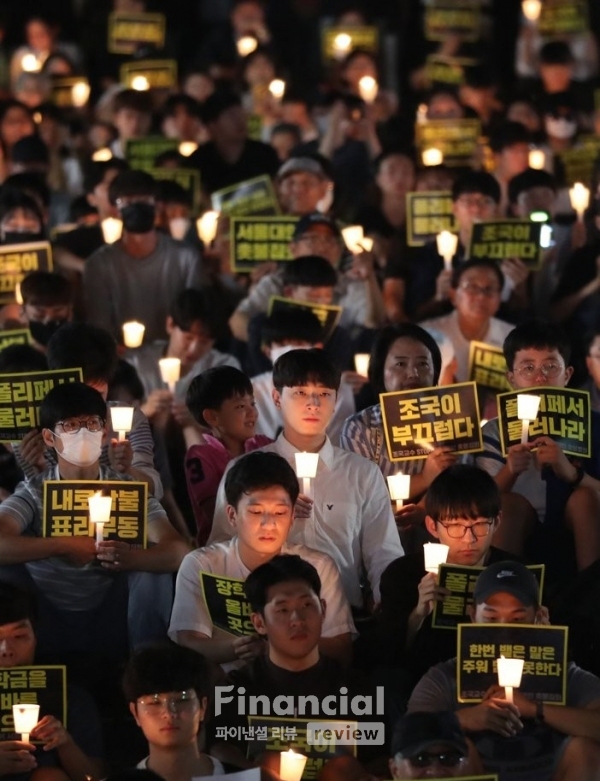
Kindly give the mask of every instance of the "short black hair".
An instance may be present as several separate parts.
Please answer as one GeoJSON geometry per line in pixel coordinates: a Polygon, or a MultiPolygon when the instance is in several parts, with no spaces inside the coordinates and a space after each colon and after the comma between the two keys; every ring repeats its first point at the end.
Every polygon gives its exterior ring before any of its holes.
{"type": "Polygon", "coordinates": [[[517,144],[530,144],[532,139],[529,131],[522,123],[515,121],[506,121],[492,131],[490,135],[490,147],[494,153],[500,153],[505,149],[517,144]]]}
{"type": "Polygon", "coordinates": [[[155,168],[164,168],[173,167],[170,163],[174,163],[176,168],[182,168],[186,167],[186,158],[176,149],[169,149],[158,154],[154,159],[153,164],[155,168]]]}
{"type": "Polygon", "coordinates": [[[0,351],[0,374],[9,373],[18,373],[48,370],[48,363],[45,354],[28,344],[13,344],[0,351]]]}
{"type": "Polygon", "coordinates": [[[196,289],[189,288],[180,292],[176,297],[170,309],[169,314],[173,321],[174,325],[183,331],[189,331],[195,322],[199,322],[213,337],[213,332],[214,312],[211,311],[207,296],[204,292],[196,289]]]}
{"type": "Polygon", "coordinates": [[[46,271],[34,271],[25,276],[21,283],[20,289],[24,304],[47,306],[72,303],[72,294],[71,285],[68,279],[60,274],[46,271]]]}
{"type": "Polygon", "coordinates": [[[318,255],[306,255],[298,258],[285,264],[282,277],[283,285],[317,287],[335,287],[338,280],[336,271],[328,260],[318,255]]]}
{"type": "Polygon", "coordinates": [[[574,60],[571,49],[567,43],[563,41],[554,40],[546,43],[540,48],[539,55],[539,59],[540,65],[568,65],[573,64],[574,60]]]}
{"type": "Polygon", "coordinates": [[[299,581],[305,582],[320,599],[321,589],[321,581],[317,569],[310,563],[297,555],[282,554],[274,557],[251,572],[244,583],[244,592],[253,612],[264,614],[264,610],[268,600],[268,590],[277,584],[299,581]]]}
{"type": "Polygon", "coordinates": [[[296,501],[299,493],[299,486],[298,479],[293,469],[285,459],[277,454],[270,452],[254,451],[237,459],[225,475],[225,494],[227,503],[237,509],[241,496],[257,490],[265,489],[277,486],[283,488],[289,496],[293,505],[296,501]]]}
{"type": "Polygon", "coordinates": [[[112,378],[108,388],[108,398],[112,399],[116,399],[119,389],[123,388],[129,392],[134,400],[138,401],[142,401],[145,396],[144,386],[134,366],[124,359],[119,359],[116,370],[112,378]]]}
{"type": "Polygon", "coordinates": [[[501,510],[501,498],[499,489],[494,480],[487,472],[473,465],[465,464],[454,464],[443,471],[434,479],[427,491],[425,498],[425,511],[436,522],[461,518],[475,519],[480,517],[492,519],[497,518],[501,510]]]}
{"type": "Polygon", "coordinates": [[[37,615],[37,602],[34,593],[10,583],[4,582],[0,582],[0,627],[4,625],[27,620],[35,627],[37,615]]]}
{"type": "Polygon", "coordinates": [[[137,111],[141,113],[152,114],[152,98],[147,92],[130,89],[124,89],[115,95],[112,102],[112,111],[115,114],[124,109],[129,109],[137,111]]]}
{"type": "Polygon", "coordinates": [[[281,356],[275,363],[273,373],[273,385],[280,393],[284,387],[302,386],[309,383],[320,384],[327,388],[338,390],[341,382],[341,370],[336,366],[322,349],[313,348],[308,350],[304,349],[293,350],[281,356]]]}
{"type": "Polygon", "coordinates": [[[150,196],[154,197],[156,194],[156,182],[152,176],[145,171],[135,170],[125,170],[120,173],[111,181],[108,191],[108,196],[111,204],[115,205],[118,198],[138,196],[150,196]]]}
{"type": "Polygon", "coordinates": [[[167,642],[146,647],[134,653],[127,663],[122,683],[125,696],[129,702],[134,702],[142,696],[165,692],[194,690],[199,698],[208,697],[211,689],[211,678],[208,663],[202,654],[180,645],[167,642]]]}
{"type": "Polygon", "coordinates": [[[91,194],[94,190],[103,180],[107,172],[111,170],[116,170],[120,172],[127,170],[129,167],[126,161],[119,158],[114,157],[106,161],[98,161],[90,160],[86,161],[83,167],[83,189],[86,194],[91,194]]]}
{"type": "Polygon", "coordinates": [[[113,376],[117,366],[118,357],[117,352],[117,343],[111,335],[103,329],[88,323],[66,323],[59,328],[50,339],[47,346],[47,358],[50,369],[81,368],[85,382],[101,381],[109,383],[113,376]]]}
{"type": "Polygon", "coordinates": [[[239,96],[230,90],[224,89],[218,89],[209,96],[201,105],[201,119],[205,125],[218,120],[222,113],[233,107],[237,107],[241,106],[241,100],[239,96]]]}
{"type": "Polygon", "coordinates": [[[219,410],[224,401],[232,398],[253,395],[253,386],[247,375],[239,369],[232,366],[216,366],[203,372],[192,379],[186,394],[186,404],[190,412],[196,421],[203,426],[207,425],[204,416],[204,411],[208,409],[219,410]]]}
{"type": "Polygon", "coordinates": [[[419,342],[427,348],[431,355],[434,371],[433,384],[437,385],[441,371],[442,363],[442,358],[439,346],[431,334],[419,325],[407,323],[396,325],[389,325],[379,331],[372,346],[368,374],[371,385],[376,394],[385,392],[384,375],[384,367],[390,348],[397,339],[404,338],[419,342]]]}
{"type": "Polygon", "coordinates": [[[157,200],[163,203],[176,204],[180,204],[190,208],[192,207],[192,194],[177,182],[166,179],[157,181],[157,189],[156,196],[157,200]]]}
{"type": "Polygon", "coordinates": [[[452,189],[452,199],[455,203],[463,194],[480,193],[493,199],[499,205],[501,198],[501,191],[500,186],[495,177],[488,173],[483,171],[469,171],[457,179],[454,183],[452,189]]]}
{"type": "Polygon", "coordinates": [[[571,346],[570,339],[562,328],[556,323],[537,318],[532,318],[516,326],[507,336],[503,345],[503,350],[508,370],[512,372],[517,351],[525,349],[557,349],[564,361],[566,366],[570,364],[571,352],[571,346]]]}
{"type": "MultiPolygon", "coordinates": [[[[44,227],[44,216],[40,207],[38,200],[28,192],[11,182],[12,177],[9,177],[0,190],[0,220],[4,219],[9,213],[17,209],[22,209],[30,212],[35,215],[39,222],[42,231],[44,227]]],[[[21,176],[21,174],[17,174],[16,176],[21,176]]]]}
{"type": "Polygon", "coordinates": [[[201,105],[198,101],[186,93],[178,93],[169,96],[165,102],[162,111],[163,117],[171,117],[175,115],[178,108],[184,108],[188,115],[199,118],[201,105]]]}
{"type": "Polygon", "coordinates": [[[271,129],[270,138],[273,139],[274,135],[281,133],[286,133],[294,136],[296,146],[300,144],[302,140],[302,136],[300,127],[296,123],[282,122],[277,124],[271,129]]]}
{"type": "Polygon", "coordinates": [[[476,268],[481,268],[490,270],[496,275],[501,292],[504,285],[504,276],[497,262],[488,258],[473,258],[461,264],[452,271],[451,285],[453,289],[457,289],[464,274],[471,269],[476,268]]]}
{"type": "Polygon", "coordinates": [[[107,406],[102,396],[98,391],[83,383],[77,382],[68,382],[55,386],[49,391],[40,404],[40,427],[53,430],[58,422],[69,418],[87,415],[97,415],[106,421],[107,413],[107,406]]]}
{"type": "Polygon", "coordinates": [[[508,196],[510,204],[516,204],[519,196],[523,192],[538,187],[550,188],[555,194],[557,190],[557,185],[555,177],[544,170],[529,168],[510,179],[508,185],[508,196]]]}
{"type": "Polygon", "coordinates": [[[300,340],[312,345],[322,342],[324,334],[320,321],[310,309],[296,308],[292,310],[278,310],[265,318],[261,326],[261,343],[270,347],[274,342],[278,343],[288,340],[300,340]]]}

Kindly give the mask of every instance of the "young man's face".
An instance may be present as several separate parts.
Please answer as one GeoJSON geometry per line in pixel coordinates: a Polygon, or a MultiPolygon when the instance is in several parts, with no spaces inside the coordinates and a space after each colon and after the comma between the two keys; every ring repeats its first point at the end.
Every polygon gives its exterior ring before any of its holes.
{"type": "Polygon", "coordinates": [[[233,105],[222,112],[216,120],[211,124],[210,129],[211,135],[213,139],[221,137],[228,141],[242,143],[247,137],[247,119],[245,111],[241,106],[233,105]]]}
{"type": "Polygon", "coordinates": [[[110,183],[115,179],[119,172],[118,168],[108,168],[105,172],[103,178],[96,186],[93,191],[86,196],[89,203],[97,209],[101,220],[111,216],[116,217],[118,214],[116,207],[110,202],[108,194],[110,183]]]}
{"type": "Polygon", "coordinates": [[[496,216],[497,205],[493,198],[482,193],[473,192],[461,194],[453,204],[453,210],[460,231],[471,231],[474,221],[482,221],[489,220],[496,216]]]}
{"type": "Polygon", "coordinates": [[[498,156],[498,161],[504,176],[507,180],[525,171],[529,166],[529,145],[523,142],[519,142],[504,148],[498,156]]]}
{"type": "Polygon", "coordinates": [[[483,564],[492,542],[493,535],[499,523],[499,519],[490,519],[482,516],[476,519],[466,518],[457,518],[441,520],[436,523],[430,516],[426,516],[426,529],[442,543],[449,546],[448,563],[469,566],[478,566],[483,564]]]}
{"type": "Polygon", "coordinates": [[[342,245],[340,239],[325,225],[316,224],[303,234],[291,242],[290,247],[291,253],[294,259],[309,255],[317,255],[326,259],[336,268],[342,255],[342,245]]]}
{"type": "Polygon", "coordinates": [[[246,394],[242,396],[236,396],[224,400],[218,410],[211,410],[205,411],[205,418],[210,426],[237,441],[243,442],[254,436],[258,414],[253,394],[246,394]]]}
{"type": "Polygon", "coordinates": [[[265,555],[275,555],[280,552],[281,548],[287,537],[293,518],[293,503],[287,491],[281,486],[272,486],[268,488],[254,490],[241,496],[236,509],[231,505],[227,505],[227,514],[238,535],[240,542],[255,552],[265,555]]]}
{"type": "Polygon", "coordinates": [[[388,351],[384,364],[383,378],[385,390],[391,392],[414,389],[432,386],[434,381],[434,370],[432,357],[428,348],[420,342],[406,337],[401,337],[393,342],[388,351]]]}
{"type": "Polygon", "coordinates": [[[549,187],[538,186],[522,191],[517,197],[516,204],[512,205],[516,216],[527,220],[533,212],[540,211],[546,212],[552,216],[554,215],[556,198],[554,191],[549,187]]]}
{"type": "Polygon", "coordinates": [[[0,625],[0,668],[30,665],[34,663],[34,659],[36,644],[36,638],[31,623],[27,618],[23,620],[6,624],[0,625]]]}
{"type": "Polygon", "coordinates": [[[533,624],[536,620],[537,610],[535,606],[526,606],[514,595],[504,592],[497,592],[472,608],[472,623],[520,623],[533,624]]]}
{"type": "Polygon", "coordinates": [[[185,692],[172,691],[142,696],[134,703],[130,703],[130,710],[150,745],[169,750],[188,746],[196,740],[206,710],[207,698],[199,699],[193,689],[185,692]]]}
{"type": "Polygon", "coordinates": [[[402,758],[399,754],[390,760],[390,768],[393,780],[433,778],[438,779],[464,776],[468,758],[463,756],[456,748],[447,744],[439,743],[428,747],[411,758],[402,758]]]}
{"type": "Polygon", "coordinates": [[[451,299],[460,317],[470,322],[484,323],[496,314],[500,306],[502,289],[498,277],[491,269],[474,267],[467,270],[461,275],[457,288],[451,291],[451,299]]]}
{"type": "Polygon", "coordinates": [[[56,424],[53,432],[48,429],[43,429],[42,434],[45,444],[50,448],[54,448],[59,459],[65,448],[70,449],[75,441],[81,437],[87,440],[86,446],[77,449],[78,459],[89,460],[94,450],[94,440],[98,437],[103,441],[106,434],[106,422],[97,415],[82,415],[76,417],[66,418],[56,424]]]}
{"type": "Polygon", "coordinates": [[[565,92],[569,88],[572,76],[572,66],[569,64],[562,64],[558,63],[546,64],[544,63],[540,65],[540,76],[543,82],[546,92],[553,93],[565,92]]]}
{"type": "Polygon", "coordinates": [[[191,324],[188,330],[184,330],[175,324],[170,316],[167,319],[166,329],[169,336],[169,344],[168,351],[170,356],[179,358],[183,364],[188,365],[192,364],[209,352],[212,348],[214,344],[214,340],[209,334],[200,321],[196,321],[191,324]]]}
{"type": "Polygon", "coordinates": [[[142,137],[149,132],[151,121],[150,115],[132,108],[122,108],[115,114],[113,123],[117,129],[121,141],[142,137]]]}
{"type": "Polygon", "coordinates": [[[525,348],[516,352],[512,370],[507,371],[507,377],[512,387],[516,390],[522,390],[534,387],[543,386],[566,387],[573,373],[573,367],[567,367],[559,351],[551,348],[525,348]]]}
{"type": "Polygon", "coordinates": [[[589,348],[586,358],[586,366],[589,374],[597,388],[600,388],[600,334],[594,338],[594,339],[589,348]]]}
{"type": "Polygon", "coordinates": [[[293,286],[289,285],[284,290],[284,295],[287,297],[297,301],[308,302],[314,304],[332,305],[334,297],[334,287],[326,286],[295,285],[293,286]]]}
{"type": "Polygon", "coordinates": [[[319,641],[325,612],[325,602],[317,596],[308,583],[301,581],[292,581],[277,584],[268,589],[264,614],[256,613],[252,614],[252,621],[257,632],[267,636],[271,647],[278,652],[278,655],[294,659],[301,659],[307,656],[317,645],[319,641]]]}
{"type": "Polygon", "coordinates": [[[23,313],[27,322],[36,322],[47,323],[51,321],[70,321],[72,318],[72,304],[60,304],[48,305],[32,303],[28,303],[23,306],[23,313]]]}
{"type": "MultiPolygon", "coordinates": [[[[279,184],[278,189],[282,207],[289,214],[301,216],[315,211],[319,201],[325,197],[328,187],[328,182],[315,174],[307,172],[298,171],[288,174],[279,184]]],[[[315,253],[302,253],[306,255],[315,253]]]]}
{"type": "Polygon", "coordinates": [[[289,387],[284,387],[280,393],[277,389],[273,389],[273,397],[276,407],[280,408],[284,424],[300,435],[307,436],[324,435],[335,408],[337,393],[335,389],[327,388],[321,384],[309,383],[305,385],[289,387]]]}

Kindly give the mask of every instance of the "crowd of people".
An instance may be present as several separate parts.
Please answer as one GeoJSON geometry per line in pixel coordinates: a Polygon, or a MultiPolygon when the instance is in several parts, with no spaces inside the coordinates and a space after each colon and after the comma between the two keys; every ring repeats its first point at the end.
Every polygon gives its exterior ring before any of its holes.
{"type": "Polygon", "coordinates": [[[304,781],[498,776],[499,781],[593,781],[600,778],[600,148],[600,6],[592,1],[408,0],[404,3],[264,0],[189,0],[170,6],[150,0],[73,1],[0,7],[0,503],[0,779],[183,781],[248,771],[242,780],[297,781],[278,754],[287,748],[308,756],[304,781]],[[492,685],[475,702],[461,695],[458,631],[435,623],[435,613],[455,597],[424,559],[427,542],[446,545],[448,565],[472,568],[474,587],[464,623],[507,625],[505,638],[531,627],[568,626],[562,703],[492,685]],[[483,445],[464,454],[447,435],[402,461],[392,453],[384,394],[456,386],[476,380],[483,445]],[[580,388],[590,410],[575,405],[566,418],[590,445],[578,456],[551,429],[506,446],[497,393],[532,389],[561,395],[580,388]],[[11,704],[24,703],[8,668],[62,669],[68,674],[62,709],[43,700],[38,723],[22,737],[13,731],[11,704]],[[348,711],[348,702],[377,703],[382,739],[320,755],[295,729],[301,724],[308,699],[312,721],[371,726],[374,710],[348,711]],[[123,533],[89,529],[87,504],[68,532],[49,532],[50,504],[60,530],[79,486],[104,484],[128,511],[123,533]],[[36,417],[24,425],[15,403],[19,374],[36,378],[36,417]],[[473,344],[487,348],[502,382],[493,387],[473,371],[473,344]],[[404,501],[391,495],[388,477],[411,478],[404,501]],[[261,716],[272,716],[280,742],[261,738],[261,716]],[[125,437],[112,416],[126,407],[134,410],[125,437]],[[267,708],[282,698],[294,703],[284,716],[267,708]],[[143,335],[136,344],[122,326],[141,323],[143,335]],[[310,478],[298,464],[309,453],[315,456],[310,478]],[[482,240],[489,225],[504,242],[482,240]],[[448,230],[451,250],[439,239],[448,230]]]}

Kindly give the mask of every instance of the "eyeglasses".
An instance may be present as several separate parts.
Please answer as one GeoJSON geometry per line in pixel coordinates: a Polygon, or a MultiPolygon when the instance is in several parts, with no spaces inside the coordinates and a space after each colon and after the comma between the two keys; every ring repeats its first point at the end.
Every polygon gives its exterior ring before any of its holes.
{"type": "Polygon", "coordinates": [[[442,752],[432,752],[424,751],[414,756],[409,758],[409,762],[413,767],[422,768],[431,766],[436,761],[444,767],[455,767],[465,758],[458,750],[450,750],[442,752]]]}
{"type": "Polygon", "coordinates": [[[562,363],[555,361],[549,361],[537,366],[532,363],[525,363],[514,370],[521,377],[526,380],[532,380],[540,373],[547,379],[553,379],[559,376],[564,370],[564,366],[562,363]]]}
{"type": "Polygon", "coordinates": [[[457,202],[469,208],[473,207],[486,208],[493,208],[496,203],[492,197],[475,195],[462,195],[457,198],[457,202]]]}
{"type": "Polygon", "coordinates": [[[457,539],[464,538],[468,531],[472,533],[476,538],[482,538],[488,535],[495,520],[488,520],[486,521],[478,521],[471,525],[466,525],[458,523],[443,523],[441,524],[446,530],[450,538],[457,539]]]}
{"type": "Polygon", "coordinates": [[[198,702],[198,698],[195,692],[191,691],[184,691],[171,696],[162,696],[157,693],[140,698],[136,701],[144,711],[151,715],[157,715],[166,710],[177,713],[182,713],[191,711],[198,702]]]}
{"type": "Polygon", "coordinates": [[[490,298],[500,294],[500,288],[495,286],[482,287],[472,282],[464,282],[459,285],[460,289],[464,291],[471,296],[482,295],[490,298]]]}
{"type": "Polygon", "coordinates": [[[101,431],[105,424],[105,420],[98,416],[91,416],[84,420],[72,418],[62,421],[58,421],[56,425],[61,426],[64,432],[68,434],[74,434],[80,431],[83,426],[89,431],[93,433],[101,431]]]}

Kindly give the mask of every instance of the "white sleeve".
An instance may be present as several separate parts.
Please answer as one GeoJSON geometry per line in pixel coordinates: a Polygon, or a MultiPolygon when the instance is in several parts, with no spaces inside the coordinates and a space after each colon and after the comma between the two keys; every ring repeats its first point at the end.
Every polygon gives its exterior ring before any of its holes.
{"type": "Polygon", "coordinates": [[[212,637],[213,631],[213,625],[204,600],[200,577],[200,570],[211,571],[199,557],[197,551],[193,551],[185,556],[177,574],[175,595],[170,624],[168,632],[170,639],[177,642],[177,631],[196,631],[212,637]]]}
{"type": "Polygon", "coordinates": [[[327,554],[321,554],[318,570],[321,581],[321,598],[326,602],[326,610],[321,635],[325,637],[334,637],[346,633],[357,634],[348,601],[345,595],[339,573],[333,560],[327,554]]]}

